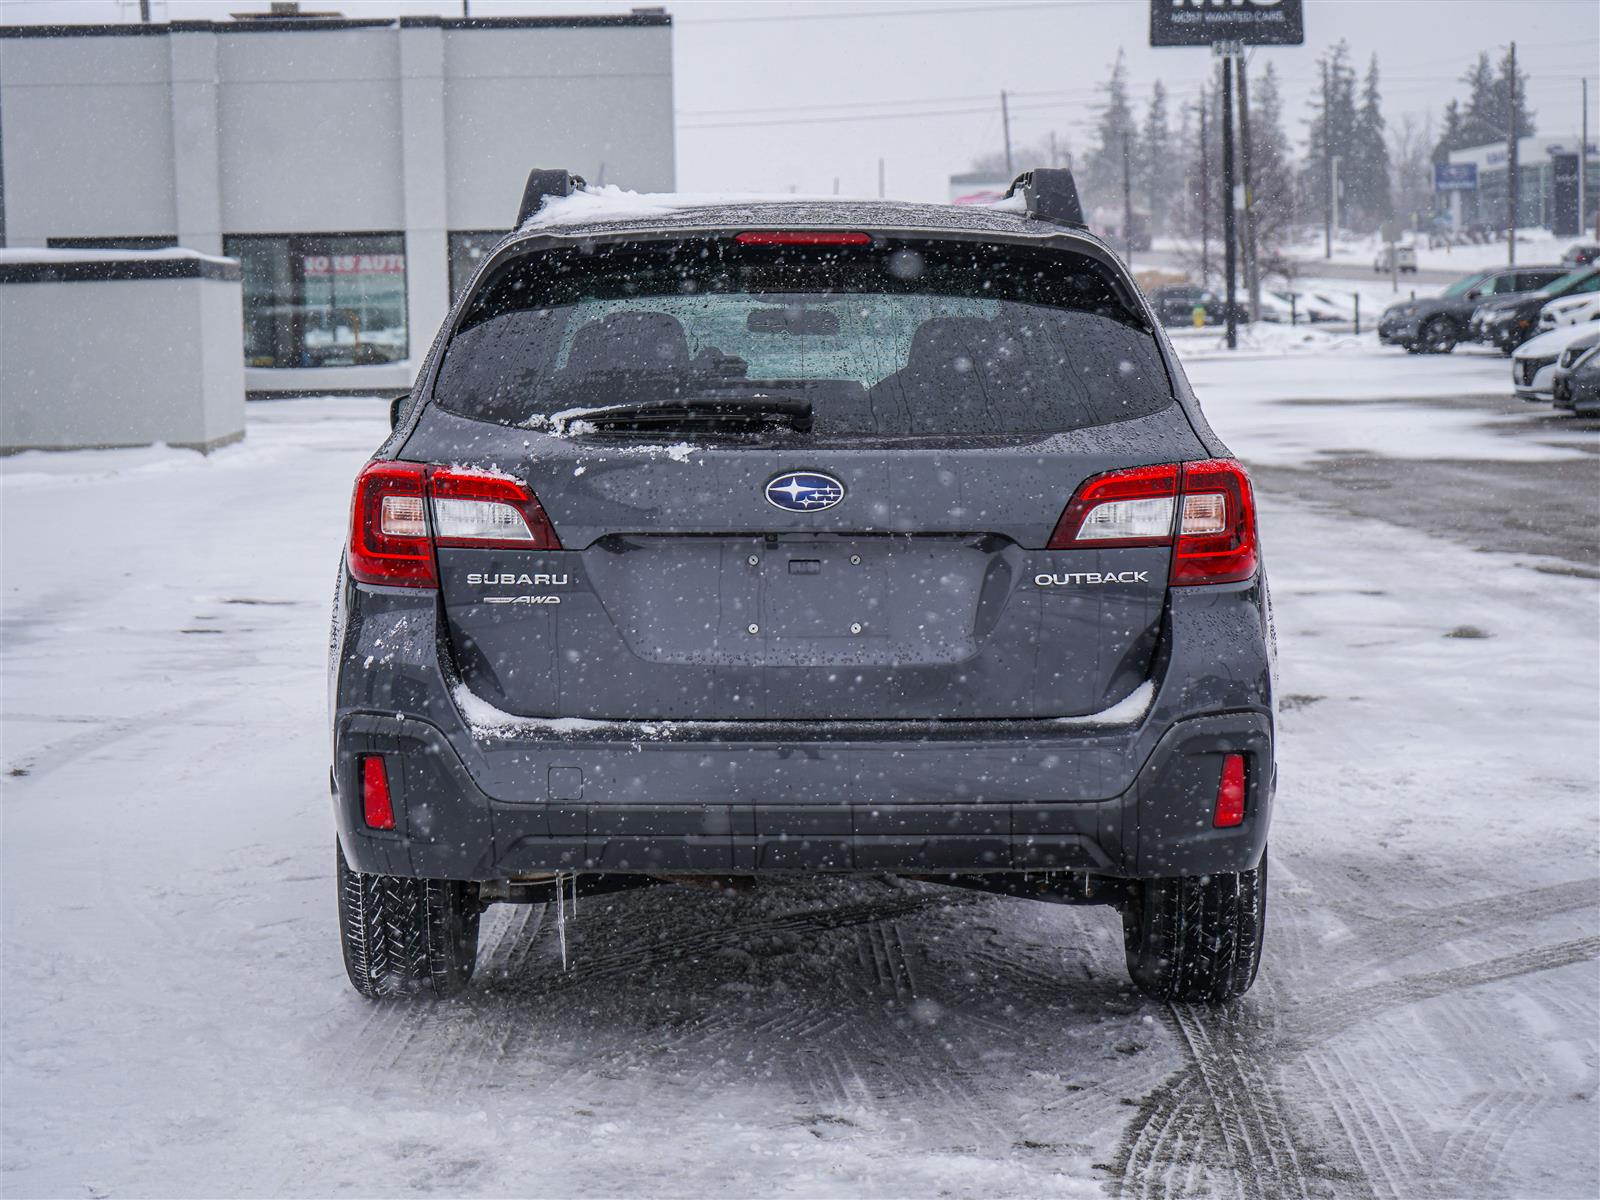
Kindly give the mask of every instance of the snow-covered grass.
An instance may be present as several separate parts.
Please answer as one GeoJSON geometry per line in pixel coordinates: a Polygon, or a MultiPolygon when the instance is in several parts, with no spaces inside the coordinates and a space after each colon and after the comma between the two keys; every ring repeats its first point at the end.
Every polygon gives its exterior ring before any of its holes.
{"type": "MultiPolygon", "coordinates": [[[[175,450],[23,455],[0,461],[4,627],[0,1024],[0,1190],[11,1196],[369,1195],[1100,1196],[1118,1180],[1124,1195],[1583,1195],[1600,1193],[1596,1126],[1600,636],[1595,584],[1393,526],[1314,512],[1288,493],[1261,492],[1285,694],[1268,949],[1259,986],[1222,1016],[1137,1001],[1126,988],[1114,915],[905,884],[806,883],[737,896],[673,888],[586,899],[568,932],[574,969],[563,976],[553,937],[527,909],[486,915],[478,980],[459,1002],[371,1006],[345,984],[335,935],[324,672],[329,602],[353,475],[387,428],[381,401],[315,400],[252,406],[248,441],[208,457],[175,450]]],[[[1324,335],[1235,357],[1185,350],[1213,423],[1246,458],[1293,463],[1355,445],[1403,460],[1447,445],[1468,457],[1547,457],[1576,451],[1438,404],[1440,397],[1507,387],[1502,358],[1416,359],[1324,335]]]]}
{"type": "MultiPolygon", "coordinates": [[[[1418,269],[1467,272],[1507,265],[1507,247],[1504,237],[1480,244],[1428,247],[1426,235],[1407,234],[1402,240],[1417,247],[1418,269]]],[[[1518,229],[1516,259],[1519,264],[1541,265],[1558,263],[1569,246],[1587,239],[1580,237],[1556,237],[1543,228],[1518,229]]],[[[1335,261],[1371,267],[1383,243],[1377,234],[1361,237],[1351,234],[1342,234],[1334,240],[1332,257],[1335,261]]],[[[1286,247],[1284,251],[1292,257],[1308,262],[1323,259],[1325,243],[1318,232],[1286,247]]]]}
{"type": "Polygon", "coordinates": [[[1510,396],[1510,361],[1496,353],[1465,346],[1449,356],[1416,356],[1377,343],[1375,334],[1329,333],[1315,326],[1255,325],[1242,332],[1239,350],[1229,351],[1220,330],[1179,331],[1173,340],[1210,421],[1238,454],[1251,463],[1292,465],[1328,455],[1367,452],[1397,459],[1469,459],[1499,461],[1552,461],[1593,455],[1594,434],[1584,428],[1526,431],[1526,413],[1487,415],[1478,405],[1439,403],[1470,396],[1510,396]]]}

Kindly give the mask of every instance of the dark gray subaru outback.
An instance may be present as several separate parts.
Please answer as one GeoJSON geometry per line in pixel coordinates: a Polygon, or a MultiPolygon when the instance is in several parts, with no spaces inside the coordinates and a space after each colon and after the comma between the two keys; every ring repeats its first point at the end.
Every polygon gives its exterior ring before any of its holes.
{"type": "Polygon", "coordinates": [[[1208,426],[1151,311],[1119,258],[1086,232],[1069,172],[1035,170],[994,208],[779,200],[689,207],[593,192],[563,172],[534,172],[517,229],[488,256],[453,308],[410,395],[395,403],[393,433],[358,477],[332,635],[332,722],[341,932],[350,979],[367,996],[454,992],[470,979],[483,906],[696,877],[891,874],[1057,902],[1111,904],[1121,911],[1131,978],[1153,997],[1217,1003],[1243,994],[1257,973],[1265,913],[1265,851],[1275,775],[1270,615],[1249,479],[1208,426]]]}

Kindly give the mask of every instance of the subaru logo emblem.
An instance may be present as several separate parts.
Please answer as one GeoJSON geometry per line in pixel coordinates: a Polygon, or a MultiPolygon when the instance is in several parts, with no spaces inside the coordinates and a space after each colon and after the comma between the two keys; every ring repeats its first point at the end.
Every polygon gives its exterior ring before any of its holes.
{"type": "Polygon", "coordinates": [[[788,472],[777,476],[766,485],[765,494],[768,502],[778,508],[793,512],[805,512],[820,511],[834,506],[844,498],[845,490],[843,483],[828,475],[814,472],[788,472]]]}

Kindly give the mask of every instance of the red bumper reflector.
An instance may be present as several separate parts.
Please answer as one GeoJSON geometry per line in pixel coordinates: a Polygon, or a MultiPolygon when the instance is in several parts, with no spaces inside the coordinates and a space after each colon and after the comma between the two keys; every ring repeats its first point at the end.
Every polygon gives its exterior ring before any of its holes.
{"type": "Polygon", "coordinates": [[[392,830],[396,827],[385,763],[382,755],[366,755],[359,758],[364,819],[367,826],[375,829],[392,830]]]}
{"type": "Polygon", "coordinates": [[[1232,828],[1242,824],[1245,816],[1246,791],[1245,786],[1245,764],[1243,754],[1229,754],[1224,759],[1215,806],[1214,826],[1218,828],[1232,828]]]}

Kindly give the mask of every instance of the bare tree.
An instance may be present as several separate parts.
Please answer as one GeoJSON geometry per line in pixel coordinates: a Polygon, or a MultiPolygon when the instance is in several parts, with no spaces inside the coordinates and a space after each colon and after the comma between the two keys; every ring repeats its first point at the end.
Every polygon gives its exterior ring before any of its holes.
{"type": "Polygon", "coordinates": [[[1396,214],[1404,224],[1414,226],[1424,223],[1433,206],[1432,174],[1433,150],[1438,140],[1431,115],[1420,123],[1413,114],[1405,114],[1389,131],[1390,159],[1393,176],[1393,191],[1396,214]]]}

